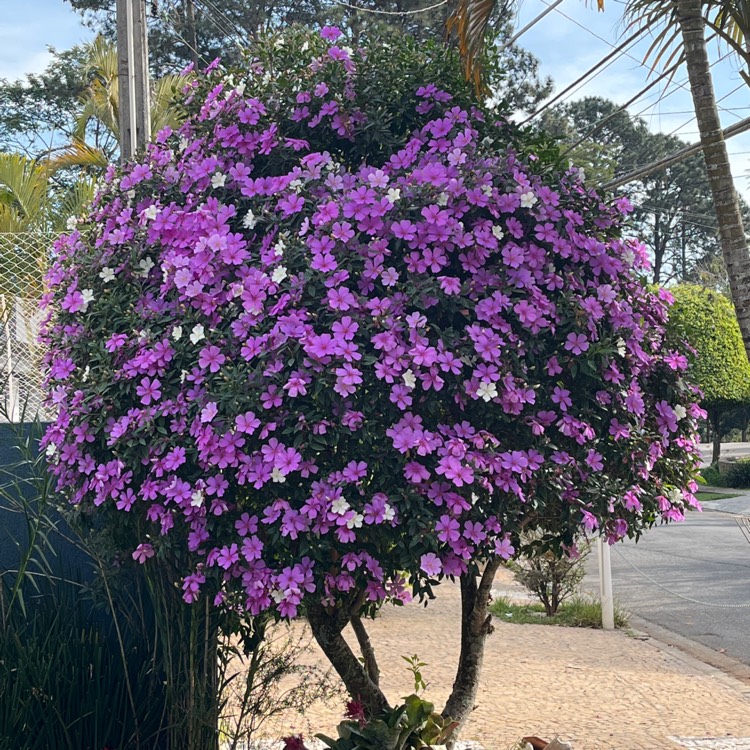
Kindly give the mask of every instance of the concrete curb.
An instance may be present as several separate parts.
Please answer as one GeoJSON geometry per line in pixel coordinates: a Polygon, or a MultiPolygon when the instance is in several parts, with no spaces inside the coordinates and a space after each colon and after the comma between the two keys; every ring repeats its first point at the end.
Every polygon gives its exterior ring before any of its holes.
{"type": "Polygon", "coordinates": [[[734,658],[635,615],[629,615],[629,620],[632,626],[630,629],[636,637],[646,635],[655,647],[679,659],[697,671],[711,676],[740,693],[746,700],[750,701],[750,666],[734,658]]]}

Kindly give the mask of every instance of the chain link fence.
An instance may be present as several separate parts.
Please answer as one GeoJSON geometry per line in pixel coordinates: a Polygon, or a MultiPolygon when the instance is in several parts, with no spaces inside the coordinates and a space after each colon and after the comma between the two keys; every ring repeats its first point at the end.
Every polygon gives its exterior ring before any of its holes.
{"type": "Polygon", "coordinates": [[[43,348],[38,341],[39,327],[44,314],[40,309],[40,300],[44,287],[44,279],[55,235],[35,232],[0,233],[0,383],[2,390],[0,397],[0,422],[32,421],[37,416],[44,422],[52,417],[51,411],[43,406],[42,367],[43,348]]]}

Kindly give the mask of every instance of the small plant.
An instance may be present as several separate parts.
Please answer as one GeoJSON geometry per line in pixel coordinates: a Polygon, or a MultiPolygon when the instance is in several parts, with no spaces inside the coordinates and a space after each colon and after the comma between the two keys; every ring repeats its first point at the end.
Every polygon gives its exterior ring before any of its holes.
{"type": "Polygon", "coordinates": [[[570,555],[542,548],[540,537],[531,537],[528,541],[527,552],[508,564],[516,579],[540,600],[548,617],[554,616],[562,603],[576,593],[585,573],[583,562],[591,550],[587,542],[570,555]]]}
{"type": "Polygon", "coordinates": [[[407,662],[409,670],[412,673],[414,682],[414,690],[415,694],[418,694],[426,689],[427,685],[421,673],[421,668],[427,666],[427,664],[419,659],[418,655],[416,653],[410,657],[404,656],[400,657],[407,662]]]}
{"type": "Polygon", "coordinates": [[[392,709],[388,709],[367,723],[357,719],[347,719],[338,725],[338,739],[333,739],[321,734],[316,735],[331,750],[417,750],[447,743],[458,723],[445,719],[436,712],[433,704],[414,694],[405,698],[403,704],[392,709]]]}

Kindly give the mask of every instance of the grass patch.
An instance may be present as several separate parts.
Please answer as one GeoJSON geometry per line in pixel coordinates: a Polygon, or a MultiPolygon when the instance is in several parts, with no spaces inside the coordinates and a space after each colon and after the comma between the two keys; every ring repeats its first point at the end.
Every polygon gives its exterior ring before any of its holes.
{"type": "MultiPolygon", "coordinates": [[[[513,604],[505,597],[499,597],[490,606],[490,612],[499,619],[516,624],[541,624],[571,627],[602,628],[601,603],[582,597],[576,597],[562,604],[557,614],[551,617],[546,617],[542,604],[513,604]]],[[[615,611],[615,627],[624,628],[629,625],[625,613],[616,606],[615,611]]]]}
{"type": "Polygon", "coordinates": [[[735,493],[720,493],[703,491],[699,491],[695,494],[698,501],[702,503],[725,499],[729,499],[739,497],[739,494],[735,493]]]}

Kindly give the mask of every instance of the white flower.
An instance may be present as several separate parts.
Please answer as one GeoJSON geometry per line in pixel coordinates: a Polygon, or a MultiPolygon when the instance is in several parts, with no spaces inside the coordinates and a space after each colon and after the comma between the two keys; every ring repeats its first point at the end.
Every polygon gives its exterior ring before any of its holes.
{"type": "Polygon", "coordinates": [[[127,199],[128,197],[129,201],[132,201],[135,197],[135,189],[131,189],[126,192],[127,199]]]}
{"type": "Polygon", "coordinates": [[[216,172],[211,178],[211,184],[214,189],[219,188],[224,186],[226,181],[226,175],[221,172],[216,172]]]}
{"type": "Polygon", "coordinates": [[[181,370],[180,378],[180,382],[182,385],[185,381],[188,374],[188,371],[183,369],[184,370],[181,370]]]}
{"type": "Polygon", "coordinates": [[[204,499],[204,495],[202,490],[197,490],[191,494],[191,507],[202,507],[204,499]]]}
{"type": "Polygon", "coordinates": [[[617,342],[616,342],[618,354],[623,357],[626,356],[627,350],[626,346],[626,342],[622,338],[618,338],[617,342]]]}
{"type": "Polygon", "coordinates": [[[677,488],[675,488],[666,493],[671,502],[676,503],[680,502],[683,498],[683,494],[681,490],[677,488]]]}
{"type": "Polygon", "coordinates": [[[272,598],[276,604],[281,603],[285,598],[285,593],[277,589],[270,592],[272,598]]]}
{"type": "Polygon", "coordinates": [[[83,299],[84,311],[88,306],[94,299],[94,294],[93,290],[89,288],[90,289],[83,289],[81,293],[83,299]]]}
{"type": "Polygon", "coordinates": [[[294,179],[289,183],[289,187],[295,191],[298,194],[301,190],[303,183],[300,179],[294,179]]]}
{"type": "Polygon", "coordinates": [[[504,237],[504,233],[503,229],[499,226],[495,224],[492,228],[492,233],[496,239],[501,239],[504,237]]]}
{"type": "Polygon", "coordinates": [[[684,419],[687,415],[687,410],[683,405],[678,404],[673,407],[676,416],[678,420],[684,419]]]}
{"type": "Polygon", "coordinates": [[[149,256],[139,262],[139,268],[138,275],[142,277],[147,277],[149,273],[154,267],[154,262],[149,256]]]}
{"type": "Polygon", "coordinates": [[[363,523],[363,514],[357,513],[351,518],[347,522],[347,528],[350,529],[357,528],[361,528],[363,523]]]}
{"type": "Polygon", "coordinates": [[[173,340],[177,341],[181,339],[183,332],[183,327],[178,325],[173,328],[171,335],[173,340]]]}
{"type": "Polygon", "coordinates": [[[332,503],[331,507],[331,511],[338,515],[343,515],[351,508],[348,502],[345,498],[341,497],[332,503]]]}
{"type": "Polygon", "coordinates": [[[204,326],[201,324],[196,324],[192,329],[190,336],[191,343],[196,344],[205,338],[204,326]]]}
{"type": "Polygon", "coordinates": [[[488,197],[492,195],[493,191],[493,187],[490,183],[490,185],[483,185],[481,189],[484,194],[484,195],[489,196],[488,197]]]}
{"type": "Polygon", "coordinates": [[[340,49],[348,55],[351,56],[353,55],[353,49],[349,46],[344,46],[340,49]]]}
{"type": "Polygon", "coordinates": [[[272,281],[277,284],[283,281],[288,275],[286,266],[281,265],[274,269],[271,278],[272,281]]]}
{"type": "Polygon", "coordinates": [[[446,206],[448,202],[448,194],[444,192],[441,192],[438,197],[437,200],[437,204],[440,206],[446,206]]]}
{"type": "Polygon", "coordinates": [[[306,51],[309,49],[309,43],[310,42],[306,41],[302,44],[301,51],[305,52],[306,51]]]}
{"type": "Polygon", "coordinates": [[[498,396],[497,388],[495,383],[490,381],[482,381],[477,389],[477,396],[487,402],[498,396]]]}
{"type": "Polygon", "coordinates": [[[476,493],[472,492],[470,497],[472,505],[475,505],[476,503],[479,499],[478,495],[476,493]]]}
{"type": "Polygon", "coordinates": [[[407,369],[402,375],[402,378],[407,388],[412,389],[416,387],[416,377],[411,369],[407,369]]]}
{"type": "Polygon", "coordinates": [[[180,140],[179,142],[178,149],[180,152],[184,152],[188,146],[189,142],[187,138],[183,136],[180,140]]]}
{"type": "Polygon", "coordinates": [[[78,221],[77,217],[73,216],[72,216],[67,219],[66,226],[68,230],[72,231],[76,228],[78,221]]]}
{"type": "Polygon", "coordinates": [[[383,514],[383,519],[387,521],[393,520],[395,517],[395,511],[393,507],[386,503],[385,508],[383,514]]]}
{"type": "Polygon", "coordinates": [[[286,247],[284,240],[280,238],[274,245],[274,253],[277,257],[281,257],[286,247]]]}
{"type": "Polygon", "coordinates": [[[271,473],[271,478],[273,482],[278,483],[282,483],[286,481],[286,477],[278,467],[274,467],[271,473]]]}
{"type": "Polygon", "coordinates": [[[51,457],[55,454],[57,450],[57,446],[53,443],[49,443],[46,448],[45,452],[47,457],[51,457]]]}
{"type": "Polygon", "coordinates": [[[635,255],[632,250],[627,250],[623,253],[622,258],[624,262],[628,267],[632,266],[635,260],[635,255]]]}
{"type": "Polygon", "coordinates": [[[153,220],[160,214],[160,209],[154,204],[146,208],[143,212],[143,216],[148,220],[153,220]]]}
{"type": "Polygon", "coordinates": [[[83,382],[87,382],[89,378],[90,374],[90,367],[91,366],[87,365],[84,370],[83,374],[82,375],[82,380],[83,382]]]}
{"type": "Polygon", "coordinates": [[[102,268],[99,274],[99,278],[101,278],[104,283],[109,283],[115,279],[115,274],[112,268],[106,266],[102,268]]]}
{"type": "Polygon", "coordinates": [[[251,230],[256,226],[257,220],[252,210],[248,210],[248,211],[243,221],[243,226],[247,229],[251,230]]]}
{"type": "Polygon", "coordinates": [[[386,197],[388,201],[392,204],[400,200],[401,196],[401,190],[398,188],[389,188],[386,197]]]}
{"type": "Polygon", "coordinates": [[[530,208],[536,204],[538,199],[531,190],[527,192],[522,194],[521,197],[521,207],[526,208],[530,208]]]}

